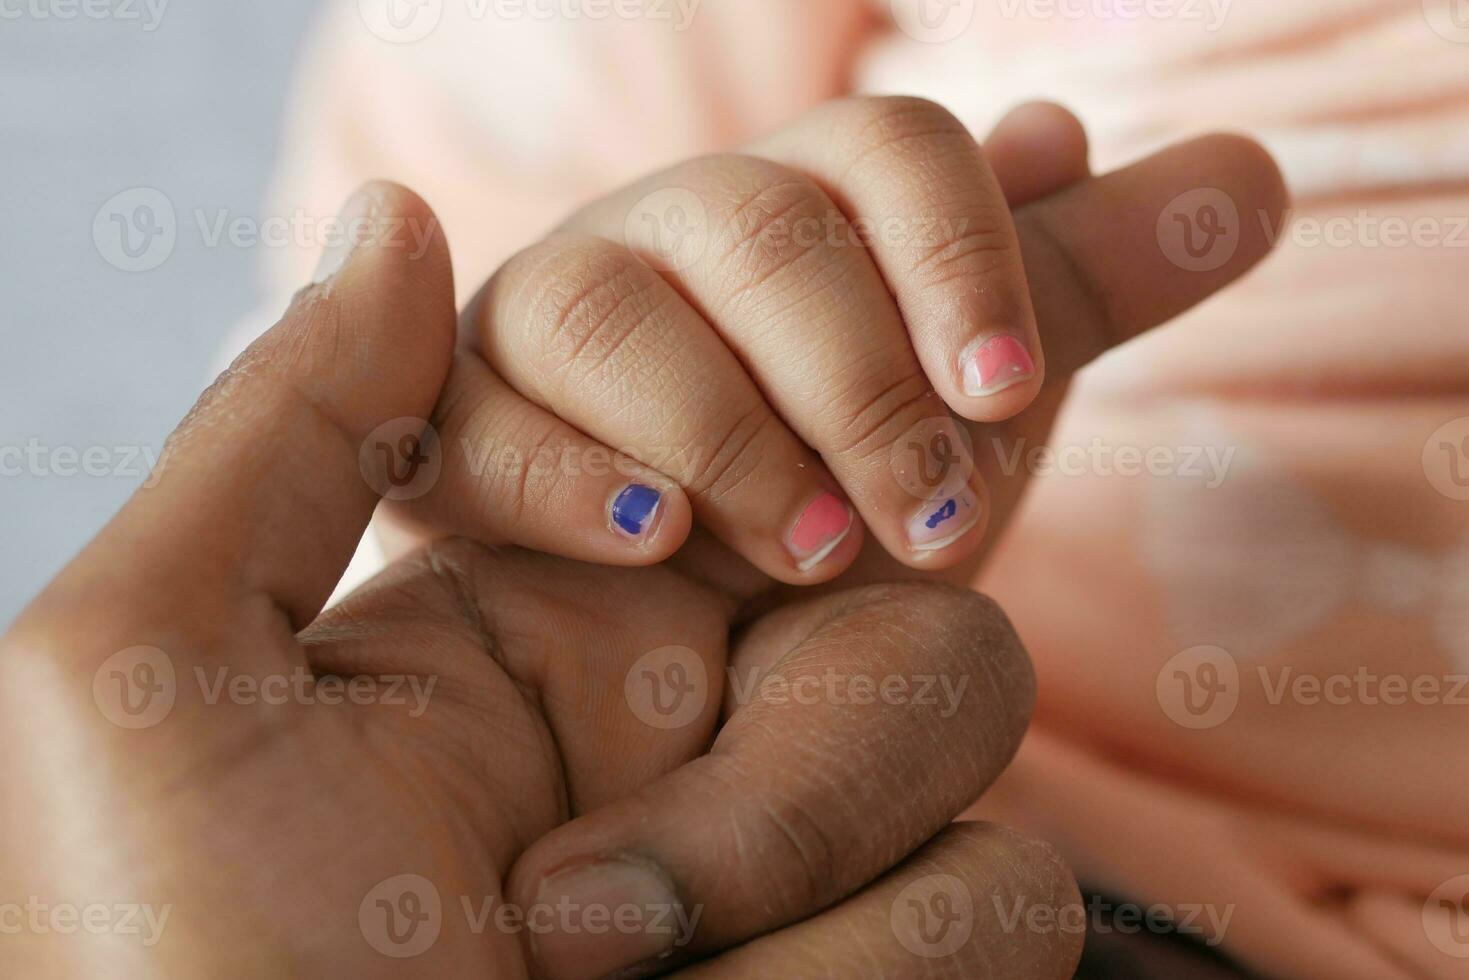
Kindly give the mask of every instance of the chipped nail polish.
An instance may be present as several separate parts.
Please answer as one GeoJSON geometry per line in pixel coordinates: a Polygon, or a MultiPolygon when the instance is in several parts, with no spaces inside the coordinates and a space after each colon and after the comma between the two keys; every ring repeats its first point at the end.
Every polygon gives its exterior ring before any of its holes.
{"type": "Polygon", "coordinates": [[[831,492],[825,492],[810,503],[797,520],[790,533],[787,544],[801,571],[808,571],[830,555],[848,534],[852,524],[852,512],[843,500],[831,492]]]}
{"type": "Polygon", "coordinates": [[[640,538],[652,525],[661,502],[661,492],[651,487],[635,483],[627,486],[613,500],[610,510],[612,525],[626,536],[640,538]]]}
{"type": "Polygon", "coordinates": [[[907,532],[910,544],[915,551],[936,551],[953,543],[974,527],[980,516],[980,510],[974,490],[966,487],[957,495],[928,502],[908,522],[907,532]]]}
{"type": "Polygon", "coordinates": [[[1035,373],[1034,361],[1023,343],[1012,335],[1002,334],[984,340],[967,352],[963,358],[964,391],[969,396],[985,396],[994,394],[1031,378],[1035,373]]]}

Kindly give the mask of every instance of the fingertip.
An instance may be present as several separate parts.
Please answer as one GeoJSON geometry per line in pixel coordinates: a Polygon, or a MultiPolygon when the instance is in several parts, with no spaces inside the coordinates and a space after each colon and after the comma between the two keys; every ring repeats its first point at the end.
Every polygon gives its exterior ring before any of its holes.
{"type": "Polygon", "coordinates": [[[625,560],[621,563],[631,566],[653,565],[666,560],[682,547],[692,530],[693,520],[691,504],[681,488],[666,481],[640,476],[621,487],[615,489],[609,497],[606,514],[607,529],[619,545],[619,553],[625,560]]]}
{"type": "Polygon", "coordinates": [[[1034,401],[1044,384],[1044,358],[1033,326],[1027,330],[995,333],[975,338],[959,355],[956,371],[960,378],[957,395],[947,400],[951,410],[970,421],[992,423],[1008,420],[1021,412],[1034,401]]]}
{"type": "Polygon", "coordinates": [[[335,377],[334,390],[365,402],[361,411],[390,419],[401,416],[427,417],[447,377],[454,348],[456,314],[450,253],[436,215],[423,199],[403,185],[370,180],[350,196],[334,220],[322,223],[323,253],[313,283],[297,297],[290,320],[304,326],[289,350],[325,362],[306,373],[314,378],[335,377]],[[352,384],[341,383],[344,374],[358,375],[352,384]],[[396,405],[388,415],[382,409],[396,405]]]}
{"type": "Polygon", "coordinates": [[[1074,114],[1058,104],[1047,102],[1029,102],[1010,110],[998,123],[984,144],[984,152],[1011,206],[1017,207],[1057,191],[1090,175],[1088,137],[1084,126],[1074,114]]]}
{"type": "Polygon", "coordinates": [[[768,574],[787,585],[806,586],[823,584],[837,578],[850,567],[861,551],[865,533],[863,522],[852,503],[841,494],[826,489],[806,503],[785,534],[786,560],[773,567],[764,568],[768,574]]]}
{"type": "Polygon", "coordinates": [[[906,554],[894,555],[907,566],[926,571],[936,571],[949,568],[969,558],[983,542],[988,527],[991,505],[987,485],[975,475],[968,482],[954,493],[937,496],[920,504],[908,518],[905,526],[908,548],[906,554]]]}

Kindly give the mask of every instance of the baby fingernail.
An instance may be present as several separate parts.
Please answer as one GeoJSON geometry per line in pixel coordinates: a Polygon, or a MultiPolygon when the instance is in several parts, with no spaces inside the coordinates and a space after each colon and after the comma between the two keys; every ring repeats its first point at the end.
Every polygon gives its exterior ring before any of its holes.
{"type": "Polygon", "coordinates": [[[655,520],[661,500],[661,492],[651,487],[637,483],[626,486],[613,500],[610,511],[612,525],[626,536],[637,538],[643,536],[655,520]]]}
{"type": "Polygon", "coordinates": [[[936,499],[925,504],[908,522],[907,532],[910,544],[914,550],[922,552],[939,550],[953,543],[974,527],[980,516],[980,510],[974,490],[966,488],[952,497],[936,499]]]}
{"type": "Polygon", "coordinates": [[[546,974],[571,980],[595,980],[669,953],[682,936],[678,923],[685,921],[679,901],[665,875],[653,866],[629,861],[611,861],[584,866],[550,876],[541,884],[536,907],[563,910],[552,917],[553,928],[532,932],[535,954],[546,974]]]}
{"type": "Polygon", "coordinates": [[[791,530],[788,541],[788,548],[801,571],[809,571],[829,555],[847,535],[852,525],[852,511],[841,498],[830,492],[825,492],[807,505],[791,530]]]}
{"type": "Polygon", "coordinates": [[[1035,373],[1034,361],[1026,347],[1017,337],[1003,333],[983,341],[964,355],[963,361],[965,394],[972,396],[984,396],[991,395],[1031,378],[1035,373]]]}

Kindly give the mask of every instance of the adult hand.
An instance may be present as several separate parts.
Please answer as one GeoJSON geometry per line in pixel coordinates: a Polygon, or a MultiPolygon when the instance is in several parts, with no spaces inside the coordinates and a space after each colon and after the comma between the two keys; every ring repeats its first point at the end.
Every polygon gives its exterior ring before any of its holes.
{"type": "Polygon", "coordinates": [[[367,240],[326,260],[323,277],[206,394],[171,439],[158,475],[32,605],[3,640],[0,729],[11,758],[4,810],[3,973],[14,976],[464,976],[574,978],[687,968],[691,976],[1070,977],[1080,936],[1054,922],[1077,898],[1070,876],[1048,848],[993,826],[950,824],[1010,760],[1034,694],[1028,661],[1003,616],[985,599],[936,586],[874,586],[793,605],[730,636],[733,601],[666,568],[612,570],[452,539],[428,546],[326,613],[321,610],[390,479],[391,447],[432,410],[449,367],[455,322],[447,249],[437,233],[411,255],[402,228],[434,229],[432,213],[403,189],[374,184],[350,208],[367,240]]]}

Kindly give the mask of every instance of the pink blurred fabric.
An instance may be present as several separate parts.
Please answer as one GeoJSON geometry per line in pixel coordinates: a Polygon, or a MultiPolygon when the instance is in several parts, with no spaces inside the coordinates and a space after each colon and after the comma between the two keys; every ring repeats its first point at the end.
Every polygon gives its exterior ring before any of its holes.
{"type": "MultiPolygon", "coordinates": [[[[686,32],[663,20],[496,19],[465,0],[446,0],[439,29],[414,44],[385,43],[364,27],[357,0],[330,4],[306,52],[275,192],[275,206],[328,216],[359,181],[382,175],[414,186],[438,209],[454,251],[460,297],[580,202],[683,157],[728,147],[841,93],[903,91],[944,102],[981,134],[1013,103],[1047,97],[1072,107],[1093,133],[1095,168],[1106,170],[1183,136],[1225,128],[1260,137],[1282,162],[1298,208],[1277,255],[1249,279],[1175,323],[1103,359],[1078,382],[1054,442],[1060,446],[1214,451],[1229,462],[1226,479],[1055,471],[1042,477],[980,583],[1012,615],[1036,662],[1043,689],[1036,727],[1013,768],[974,813],[1033,828],[1061,845],[1083,878],[1134,902],[1229,912],[1222,948],[1265,975],[1350,980],[1469,977],[1469,905],[1456,921],[1438,899],[1468,893],[1469,805],[1469,690],[1448,691],[1469,669],[1469,514],[1431,440],[1441,425],[1469,415],[1469,335],[1464,309],[1469,233],[1469,32],[1445,31],[1452,0],[1176,0],[1171,17],[1123,17],[1124,1],[933,0],[974,14],[957,39],[934,45],[903,32],[888,0],[705,0],[686,32]],[[1178,671],[1201,646],[1221,649],[1238,675],[1233,711],[1211,728],[1180,725],[1178,671]],[[1441,679],[1437,703],[1323,702],[1276,693],[1282,678],[1360,676],[1441,679]],[[1430,230],[1417,243],[1382,243],[1385,218],[1430,230]]],[[[274,309],[311,274],[314,254],[277,251],[266,274],[274,309]]]]}

